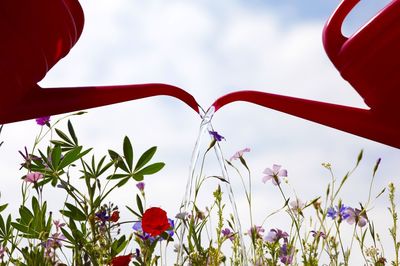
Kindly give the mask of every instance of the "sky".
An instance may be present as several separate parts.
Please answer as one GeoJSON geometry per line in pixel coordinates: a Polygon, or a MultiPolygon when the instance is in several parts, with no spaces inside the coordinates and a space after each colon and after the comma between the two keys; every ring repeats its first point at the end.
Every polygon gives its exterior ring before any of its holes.
{"type": "MultiPolygon", "coordinates": [[[[153,0],[147,1],[127,0],[80,1],[85,13],[85,26],[82,36],[70,53],[55,66],[39,84],[43,87],[130,84],[157,82],[175,85],[191,93],[203,108],[207,109],[215,99],[229,92],[245,89],[262,91],[364,108],[362,100],[351,86],[342,79],[324,52],[321,39],[323,25],[340,1],[295,0],[267,1],[258,0],[244,1],[213,1],[153,0]]],[[[255,221],[261,223],[266,214],[277,208],[282,202],[276,187],[261,182],[263,169],[278,163],[288,170],[288,178],[298,197],[305,201],[324,194],[330,175],[320,164],[330,162],[339,180],[353,167],[358,154],[362,148],[365,155],[359,168],[349,180],[341,195],[344,203],[355,207],[366,200],[373,166],[378,157],[383,159],[373,187],[376,194],[392,180],[396,184],[400,174],[398,149],[255,105],[240,102],[228,105],[213,115],[212,126],[227,139],[219,144],[226,159],[238,150],[248,147],[252,149],[245,157],[252,171],[255,221]]],[[[162,96],[138,100],[89,110],[86,115],[70,118],[81,141],[101,154],[106,154],[108,148],[122,151],[122,139],[126,135],[131,138],[137,156],[151,146],[158,146],[156,160],[165,161],[166,167],[159,173],[146,179],[148,206],[159,206],[175,214],[184,194],[192,152],[198,135],[201,118],[184,104],[172,98],[162,96]]],[[[9,212],[17,211],[20,179],[25,173],[18,170],[21,158],[18,152],[25,146],[32,148],[33,141],[40,128],[31,120],[5,125],[0,138],[4,143],[0,150],[0,167],[3,181],[0,185],[1,196],[0,203],[11,202],[9,212]]],[[[352,34],[383,6],[390,1],[361,1],[345,22],[343,30],[347,35],[352,34]]],[[[369,214],[375,221],[384,241],[389,242],[388,228],[390,221],[387,209],[388,203],[386,194],[374,203],[369,214]]],[[[232,175],[231,180],[240,214],[247,213],[245,198],[238,179],[232,175]]],[[[133,185],[111,196],[123,206],[134,200],[135,192],[133,185]]],[[[284,214],[265,225],[266,231],[288,221],[284,214]]],[[[207,175],[219,174],[220,169],[211,167],[207,175]]],[[[57,191],[48,191],[50,199],[57,199],[57,191]]],[[[209,166],[215,165],[216,159],[210,156],[209,166]]],[[[292,189],[288,185],[287,193],[294,197],[292,189]]],[[[203,136],[202,141],[208,144],[209,136],[203,136]]],[[[211,197],[205,190],[203,198],[211,197]]],[[[243,222],[246,228],[247,219],[245,215],[243,222]]],[[[391,246],[385,253],[392,254],[391,246]]],[[[65,121],[60,127],[66,128],[65,121]]]]}

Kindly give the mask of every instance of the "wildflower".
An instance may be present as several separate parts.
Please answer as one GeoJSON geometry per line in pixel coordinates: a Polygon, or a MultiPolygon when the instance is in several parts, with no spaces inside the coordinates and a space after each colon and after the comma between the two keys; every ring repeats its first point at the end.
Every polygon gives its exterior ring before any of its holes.
{"type": "Polygon", "coordinates": [[[230,161],[238,159],[242,157],[245,152],[250,152],[250,148],[246,148],[244,149],[243,149],[239,151],[236,152],[230,159],[230,161]]]}
{"type": "Polygon", "coordinates": [[[143,192],[145,187],[145,183],[144,182],[140,182],[136,184],[136,187],[140,190],[138,191],[143,192]]]}
{"type": "Polygon", "coordinates": [[[348,214],[348,216],[346,220],[349,224],[351,224],[358,223],[356,224],[360,227],[364,227],[367,224],[368,220],[365,210],[362,211],[362,210],[356,208],[354,209],[350,207],[349,206],[346,210],[346,214],[348,214]]]}
{"type": "Polygon", "coordinates": [[[36,123],[41,126],[45,125],[49,125],[50,120],[50,116],[43,116],[45,117],[36,118],[36,123]]]}
{"type": "Polygon", "coordinates": [[[111,215],[109,219],[109,221],[114,222],[114,223],[118,222],[119,218],[120,218],[119,213],[119,211],[114,211],[111,215]]]}
{"type": "Polygon", "coordinates": [[[6,252],[6,248],[2,246],[0,246],[0,260],[3,260],[4,257],[6,252]]]}
{"type": "Polygon", "coordinates": [[[338,217],[339,217],[339,221],[344,220],[345,220],[351,215],[345,211],[349,208],[347,207],[345,207],[342,203],[339,208],[339,206],[336,206],[336,208],[331,207],[328,209],[327,216],[331,218],[331,219],[335,219],[338,217]]]}
{"type": "Polygon", "coordinates": [[[219,141],[218,142],[223,140],[224,139],[226,138],[221,135],[216,131],[208,131],[210,135],[214,138],[215,141],[219,141]]]}
{"type": "Polygon", "coordinates": [[[131,228],[137,232],[135,233],[138,237],[144,241],[146,240],[150,240],[151,244],[155,239],[156,238],[149,236],[151,235],[143,231],[142,224],[142,222],[141,221],[137,221],[131,228]]]}
{"type": "Polygon", "coordinates": [[[24,160],[24,162],[20,164],[21,166],[20,170],[21,169],[24,167],[29,170],[32,163],[32,161],[42,161],[42,159],[34,155],[28,153],[27,147],[25,145],[24,150],[24,154],[22,151],[18,151],[23,158],[24,160]]]}
{"type": "Polygon", "coordinates": [[[280,249],[280,252],[279,257],[281,262],[286,265],[291,264],[293,260],[294,252],[295,251],[293,247],[288,248],[288,244],[286,243],[284,243],[280,249]]]}
{"type": "Polygon", "coordinates": [[[111,266],[128,266],[130,262],[131,261],[133,256],[132,254],[128,254],[128,255],[117,256],[117,257],[112,258],[110,265],[111,266]]]}
{"type": "Polygon", "coordinates": [[[187,218],[188,214],[188,212],[183,212],[176,214],[175,218],[179,219],[184,220],[187,218]]]}
{"type": "Polygon", "coordinates": [[[255,238],[262,238],[262,235],[265,231],[265,229],[264,229],[260,226],[255,225],[253,226],[248,230],[247,234],[255,238]]]}
{"type": "Polygon", "coordinates": [[[29,183],[33,183],[36,184],[39,180],[43,178],[43,174],[42,174],[38,172],[30,172],[32,173],[28,173],[24,179],[25,181],[29,183]]]}
{"type": "Polygon", "coordinates": [[[298,214],[302,215],[302,211],[305,206],[305,202],[304,204],[301,199],[296,198],[296,200],[292,201],[289,203],[291,207],[291,210],[298,214]]]}
{"type": "Polygon", "coordinates": [[[96,213],[95,215],[98,220],[100,220],[104,225],[105,223],[105,222],[109,220],[110,216],[108,215],[107,214],[106,210],[101,210],[101,211],[96,213]]]}
{"type": "Polygon", "coordinates": [[[144,213],[142,219],[142,225],[143,231],[151,235],[152,236],[157,236],[161,234],[171,227],[171,226],[168,220],[166,212],[160,208],[156,207],[154,207],[147,209],[144,213]]]}
{"type": "Polygon", "coordinates": [[[279,185],[281,182],[280,177],[287,177],[287,170],[285,169],[281,169],[281,166],[279,165],[274,164],[272,168],[266,168],[263,173],[267,175],[262,178],[262,182],[265,183],[269,180],[272,179],[272,183],[275,185],[279,185]]]}
{"type": "Polygon", "coordinates": [[[221,231],[222,235],[231,241],[235,240],[234,239],[234,235],[233,232],[231,232],[229,228],[226,228],[221,231]]]}
{"type": "Polygon", "coordinates": [[[326,239],[327,236],[326,235],[324,232],[320,231],[311,230],[312,236],[315,238],[323,237],[321,238],[326,239]]]}
{"type": "Polygon", "coordinates": [[[279,229],[271,229],[269,233],[265,236],[264,240],[270,243],[273,243],[279,241],[280,239],[284,239],[285,244],[288,240],[289,235],[286,232],[279,229]]]}
{"type": "Polygon", "coordinates": [[[56,227],[56,231],[59,231],[61,227],[65,226],[65,223],[61,223],[60,220],[54,220],[53,222],[56,227]]]}

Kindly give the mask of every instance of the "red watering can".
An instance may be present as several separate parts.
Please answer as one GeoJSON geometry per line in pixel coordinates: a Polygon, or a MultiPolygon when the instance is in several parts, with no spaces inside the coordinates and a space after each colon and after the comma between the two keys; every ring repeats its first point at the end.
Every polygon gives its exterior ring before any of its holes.
{"type": "MultiPolygon", "coordinates": [[[[0,4],[0,33],[2,37],[0,44],[0,81],[2,85],[0,103],[0,124],[34,118],[42,116],[68,112],[157,95],[169,95],[182,100],[198,113],[198,105],[193,97],[183,90],[173,86],[162,84],[151,84],[101,87],[61,88],[46,89],[40,88],[37,84],[55,63],[66,55],[78,39],[82,31],[84,19],[82,10],[77,0],[2,0],[0,4]]],[[[342,22],[359,0],[344,0],[326,24],[323,35],[323,41],[327,54],[342,75],[359,93],[371,109],[362,109],[289,97],[255,91],[240,91],[225,95],[214,102],[213,106],[216,110],[233,101],[247,101],[284,112],[395,147],[400,148],[400,119],[396,114],[396,103],[400,93],[396,88],[400,86],[400,77],[395,76],[400,70],[400,0],[394,0],[354,35],[349,38],[344,37],[341,32],[342,22]]]]}
{"type": "Polygon", "coordinates": [[[236,101],[246,101],[277,110],[357,135],[395,147],[400,148],[400,114],[398,105],[400,96],[400,0],[394,0],[389,4],[357,32],[349,38],[343,36],[341,30],[344,19],[360,0],[343,0],[326,24],[323,33],[323,43],[327,54],[344,79],[352,85],[363,98],[370,109],[362,109],[278,95],[254,91],[240,91],[225,95],[214,102],[213,106],[216,110],[229,103],[236,101]]]}
{"type": "Polygon", "coordinates": [[[1,38],[0,47],[0,124],[29,119],[44,116],[74,111],[157,95],[167,95],[179,98],[196,111],[198,111],[198,105],[192,96],[183,90],[173,86],[160,84],[69,88],[40,88],[37,84],[54,65],[69,52],[80,36],[83,30],[84,18],[82,8],[77,0],[0,0],[0,34],[1,38]]]}

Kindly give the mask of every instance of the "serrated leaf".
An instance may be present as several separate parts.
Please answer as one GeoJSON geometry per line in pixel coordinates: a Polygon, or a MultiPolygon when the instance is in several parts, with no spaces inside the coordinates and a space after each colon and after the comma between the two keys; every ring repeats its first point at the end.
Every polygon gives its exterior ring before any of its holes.
{"type": "Polygon", "coordinates": [[[128,137],[126,135],[123,142],[123,150],[125,159],[127,164],[128,164],[129,170],[132,170],[133,160],[133,150],[132,145],[128,137]]]}
{"type": "Polygon", "coordinates": [[[161,170],[165,165],[165,163],[159,162],[150,165],[144,168],[135,174],[140,175],[149,175],[154,174],[161,170]]]}
{"type": "Polygon", "coordinates": [[[157,147],[155,146],[153,147],[152,147],[143,153],[139,159],[135,167],[135,171],[139,170],[140,169],[150,161],[154,155],[157,149],[157,147]]]}

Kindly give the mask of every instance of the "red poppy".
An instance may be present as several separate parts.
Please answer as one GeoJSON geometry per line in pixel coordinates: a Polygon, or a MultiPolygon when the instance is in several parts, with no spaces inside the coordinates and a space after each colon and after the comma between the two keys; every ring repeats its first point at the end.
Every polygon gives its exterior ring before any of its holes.
{"type": "Polygon", "coordinates": [[[110,265],[113,266],[128,266],[132,258],[132,254],[127,254],[129,255],[118,256],[113,258],[111,261],[110,265]]]}
{"type": "Polygon", "coordinates": [[[151,235],[152,236],[157,236],[161,234],[171,227],[167,217],[167,213],[163,210],[162,209],[157,207],[153,207],[146,210],[143,215],[142,220],[142,227],[143,231],[151,235]]]}
{"type": "Polygon", "coordinates": [[[119,211],[114,211],[109,219],[109,221],[114,222],[118,222],[119,218],[120,218],[119,213],[119,211]]]}

